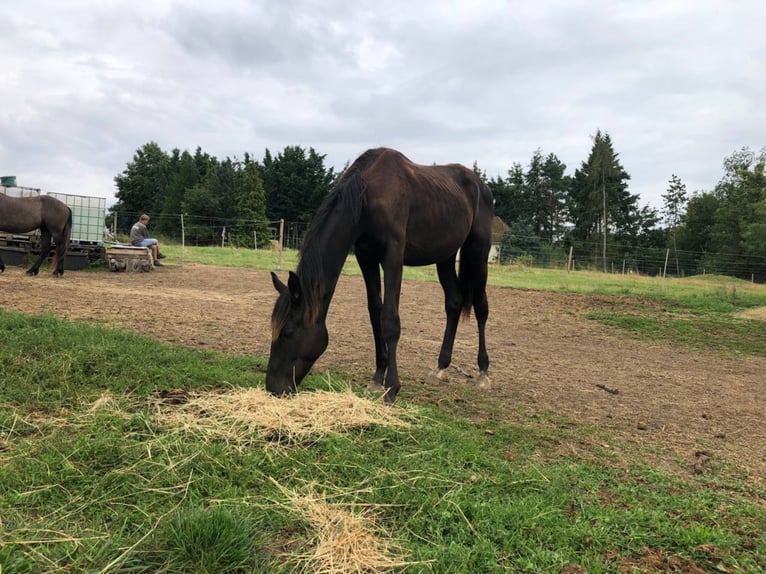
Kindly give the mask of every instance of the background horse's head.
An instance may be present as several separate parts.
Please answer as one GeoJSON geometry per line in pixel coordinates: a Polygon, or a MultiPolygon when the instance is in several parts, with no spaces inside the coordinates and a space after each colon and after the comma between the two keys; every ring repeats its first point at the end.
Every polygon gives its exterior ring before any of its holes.
{"type": "Polygon", "coordinates": [[[279,294],[272,316],[272,343],[266,378],[266,389],[276,395],[294,393],[297,386],[310,370],[314,363],[325,350],[328,343],[328,334],[324,320],[319,318],[303,293],[298,276],[291,270],[287,286],[272,272],[272,281],[279,294]]]}

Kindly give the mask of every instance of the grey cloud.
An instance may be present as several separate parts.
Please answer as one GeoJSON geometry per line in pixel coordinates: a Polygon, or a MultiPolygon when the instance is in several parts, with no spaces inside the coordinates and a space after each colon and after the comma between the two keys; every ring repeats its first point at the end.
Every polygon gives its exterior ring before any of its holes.
{"type": "Polygon", "coordinates": [[[631,191],[656,205],[671,173],[676,173],[694,189],[715,186],[723,158],[742,146],[761,148],[766,120],[766,41],[757,22],[766,12],[759,0],[727,1],[543,1],[532,4],[486,0],[474,3],[341,1],[229,2],[216,3],[159,1],[148,4],[71,2],[65,5],[47,0],[29,0],[11,7],[0,43],[6,62],[0,74],[16,90],[6,93],[0,116],[0,171],[26,170],[29,179],[66,182],[78,178],[72,165],[103,178],[98,194],[112,191],[112,180],[141,145],[153,139],[166,149],[200,147],[218,157],[279,150],[286,145],[312,146],[339,169],[369,146],[392,145],[419,162],[475,161],[492,176],[505,173],[513,162],[526,163],[536,148],[555,154],[573,171],[587,156],[595,129],[608,130],[631,178],[631,191]]]}

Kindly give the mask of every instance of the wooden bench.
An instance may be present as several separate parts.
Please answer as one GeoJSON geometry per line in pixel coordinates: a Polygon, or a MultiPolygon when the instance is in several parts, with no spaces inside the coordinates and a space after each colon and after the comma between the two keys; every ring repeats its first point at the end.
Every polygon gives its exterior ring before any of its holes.
{"type": "Polygon", "coordinates": [[[106,248],[106,255],[110,271],[142,272],[146,272],[150,271],[155,267],[150,248],[137,246],[133,246],[128,244],[114,244],[106,248]]]}

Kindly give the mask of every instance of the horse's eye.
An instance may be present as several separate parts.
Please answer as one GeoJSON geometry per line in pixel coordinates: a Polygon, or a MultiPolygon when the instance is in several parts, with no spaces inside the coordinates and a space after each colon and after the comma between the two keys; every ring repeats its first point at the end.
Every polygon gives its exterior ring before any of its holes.
{"type": "Polygon", "coordinates": [[[291,339],[294,337],[295,333],[295,329],[291,326],[285,326],[282,330],[281,337],[285,339],[291,339]]]}

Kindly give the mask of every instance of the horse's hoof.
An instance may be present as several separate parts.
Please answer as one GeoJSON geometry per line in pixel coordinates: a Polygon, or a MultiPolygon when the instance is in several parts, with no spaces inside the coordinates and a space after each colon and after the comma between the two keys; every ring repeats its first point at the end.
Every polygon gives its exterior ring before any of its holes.
{"type": "Polygon", "coordinates": [[[436,369],[429,372],[426,378],[427,384],[432,385],[436,385],[441,383],[446,380],[445,371],[444,369],[436,369]]]}
{"type": "Polygon", "coordinates": [[[367,386],[367,390],[371,392],[378,393],[383,393],[385,390],[384,386],[379,383],[374,382],[370,382],[367,386]]]}
{"type": "Polygon", "coordinates": [[[36,276],[38,273],[38,271],[28,270],[27,272],[26,270],[26,275],[32,277],[36,276]]]}
{"type": "Polygon", "coordinates": [[[483,389],[487,389],[491,388],[491,382],[489,377],[486,371],[482,371],[479,376],[478,381],[478,387],[483,389]]]}
{"type": "Polygon", "coordinates": [[[394,406],[396,399],[396,395],[394,391],[393,393],[393,388],[389,388],[386,392],[384,396],[384,401],[386,405],[390,406],[394,406]]]}

